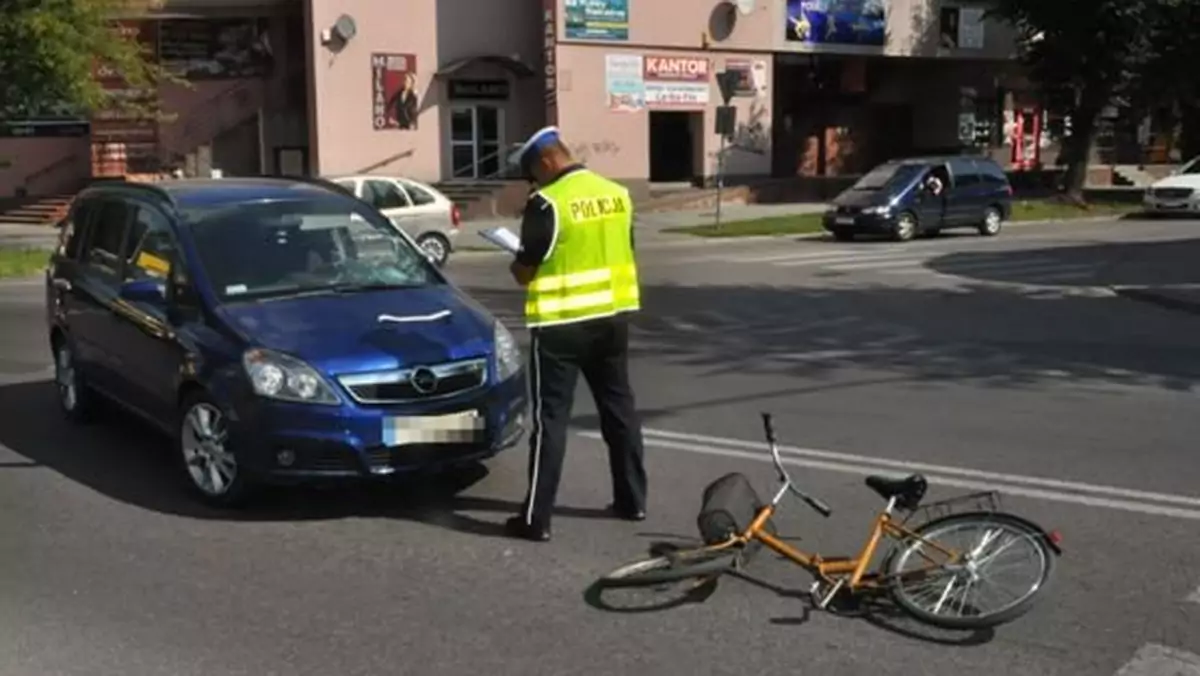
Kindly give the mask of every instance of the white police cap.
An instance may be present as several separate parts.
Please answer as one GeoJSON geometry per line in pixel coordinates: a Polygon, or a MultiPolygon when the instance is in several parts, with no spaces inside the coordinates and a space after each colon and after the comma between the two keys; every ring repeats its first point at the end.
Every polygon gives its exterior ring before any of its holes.
{"type": "Polygon", "coordinates": [[[534,150],[540,150],[553,144],[560,140],[560,132],[556,126],[547,126],[534,133],[527,141],[509,155],[508,162],[514,166],[520,166],[522,161],[526,154],[534,150]]]}

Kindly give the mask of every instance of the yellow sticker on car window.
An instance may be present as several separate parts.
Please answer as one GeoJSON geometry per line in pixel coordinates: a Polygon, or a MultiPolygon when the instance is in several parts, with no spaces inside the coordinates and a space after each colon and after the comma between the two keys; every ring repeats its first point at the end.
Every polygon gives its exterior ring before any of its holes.
{"type": "Polygon", "coordinates": [[[143,252],[138,255],[136,262],[137,266],[149,272],[159,273],[164,275],[168,273],[170,268],[169,262],[162,258],[146,252],[143,252]]]}

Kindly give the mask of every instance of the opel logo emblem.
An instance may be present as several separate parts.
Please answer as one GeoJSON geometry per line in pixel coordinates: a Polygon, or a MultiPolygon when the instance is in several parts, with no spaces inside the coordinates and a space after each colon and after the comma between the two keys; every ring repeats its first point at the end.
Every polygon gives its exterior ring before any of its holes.
{"type": "Polygon", "coordinates": [[[418,393],[425,394],[431,393],[437,388],[438,382],[438,377],[433,371],[424,367],[415,369],[408,380],[418,393]]]}

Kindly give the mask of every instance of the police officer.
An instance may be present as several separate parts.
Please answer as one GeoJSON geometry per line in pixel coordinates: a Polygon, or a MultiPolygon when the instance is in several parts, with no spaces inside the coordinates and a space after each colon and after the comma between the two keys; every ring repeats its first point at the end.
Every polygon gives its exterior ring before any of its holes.
{"type": "Polygon", "coordinates": [[[511,536],[537,541],[550,540],[552,515],[563,466],[569,424],[578,375],[582,374],[594,397],[609,458],[614,500],[609,508],[614,517],[635,521],[645,519],[647,479],[644,467],[642,434],[628,375],[628,315],[640,309],[638,278],[633,248],[632,203],[627,189],[575,163],[554,127],[546,127],[535,134],[508,158],[536,187],[527,200],[521,228],[521,248],[509,269],[517,283],[526,289],[525,316],[532,340],[529,370],[532,416],[530,435],[529,488],[520,514],[507,520],[506,529],[511,536]]]}

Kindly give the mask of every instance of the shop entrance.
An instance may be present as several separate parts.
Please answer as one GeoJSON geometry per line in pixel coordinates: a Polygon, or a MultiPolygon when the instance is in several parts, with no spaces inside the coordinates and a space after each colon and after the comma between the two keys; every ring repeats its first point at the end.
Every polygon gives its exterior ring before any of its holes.
{"type": "Polygon", "coordinates": [[[702,153],[703,112],[653,111],[649,113],[649,140],[650,156],[649,179],[653,183],[691,182],[701,175],[700,164],[696,157],[702,153]]]}
{"type": "Polygon", "coordinates": [[[504,160],[502,149],[504,148],[503,134],[504,120],[502,108],[492,105],[454,105],[451,110],[451,130],[450,147],[452,176],[456,179],[485,179],[493,177],[500,173],[504,160]]]}

